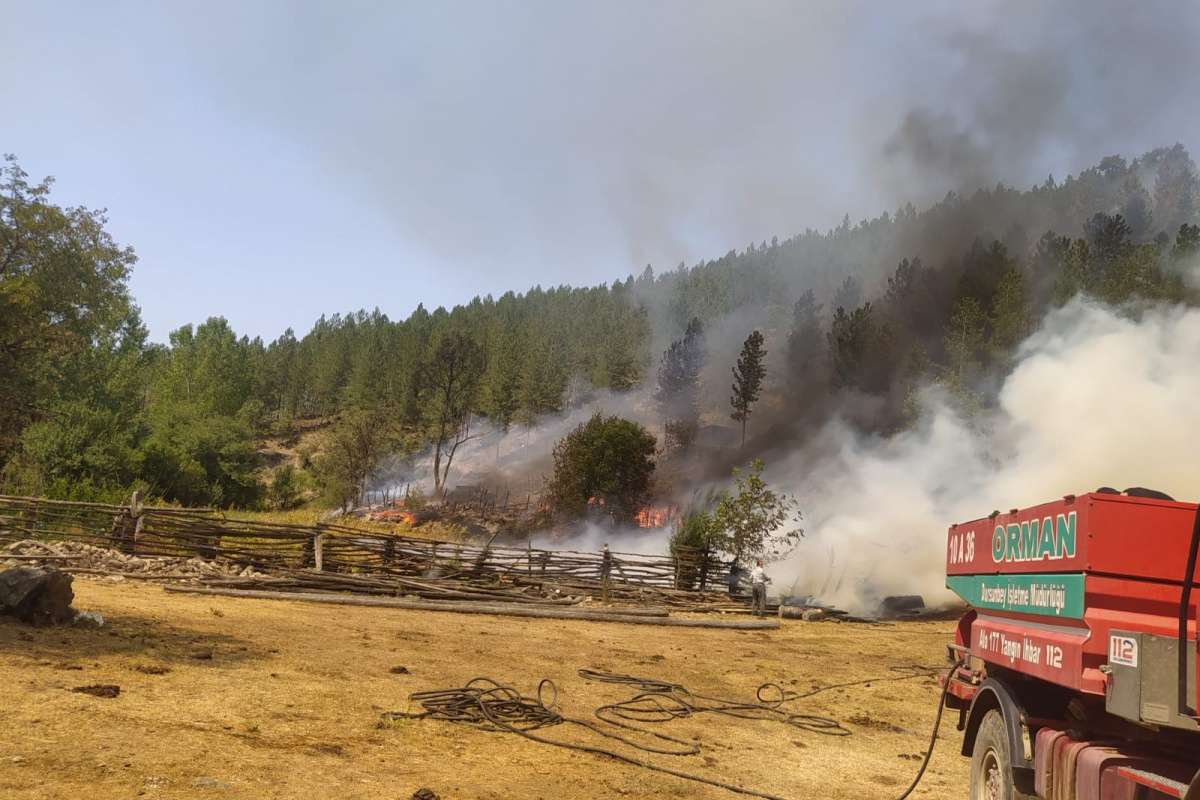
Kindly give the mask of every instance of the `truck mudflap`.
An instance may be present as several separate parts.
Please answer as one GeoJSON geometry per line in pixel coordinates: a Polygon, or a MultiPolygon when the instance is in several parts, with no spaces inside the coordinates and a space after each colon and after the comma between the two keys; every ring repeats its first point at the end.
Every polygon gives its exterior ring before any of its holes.
{"type": "Polygon", "coordinates": [[[1195,768],[1105,742],[1096,742],[1072,739],[1066,731],[1042,727],[1035,737],[1034,792],[1045,800],[1097,800],[1138,796],[1136,786],[1146,787],[1160,796],[1200,800],[1200,785],[1197,781],[1195,768]]]}
{"type": "Polygon", "coordinates": [[[979,726],[985,714],[992,709],[1000,709],[1008,734],[1010,756],[1012,760],[1013,781],[1019,790],[1027,794],[1032,792],[1033,784],[1034,751],[1033,744],[1029,739],[1024,723],[1024,709],[1018,704],[1017,695],[1003,679],[989,676],[978,687],[967,715],[963,740],[962,754],[968,757],[972,755],[979,726]]]}

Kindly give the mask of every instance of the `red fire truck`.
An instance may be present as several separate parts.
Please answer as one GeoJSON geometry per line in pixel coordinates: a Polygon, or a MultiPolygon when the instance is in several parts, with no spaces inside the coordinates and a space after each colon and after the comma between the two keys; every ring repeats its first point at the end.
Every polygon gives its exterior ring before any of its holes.
{"type": "Polygon", "coordinates": [[[1196,581],[1200,518],[1196,504],[1177,502],[1159,492],[1143,489],[1101,490],[950,526],[947,543],[947,586],[973,607],[960,619],[950,655],[957,664],[946,684],[946,706],[959,711],[958,728],[964,732],[962,753],[972,758],[970,797],[975,800],[1008,800],[1034,795],[1049,800],[1200,799],[1200,730],[1197,691],[1196,581]]]}

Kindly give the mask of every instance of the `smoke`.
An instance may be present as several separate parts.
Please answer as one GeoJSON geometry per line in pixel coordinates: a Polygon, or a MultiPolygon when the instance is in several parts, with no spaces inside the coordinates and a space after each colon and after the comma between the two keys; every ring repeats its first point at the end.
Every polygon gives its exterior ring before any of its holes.
{"type": "MultiPolygon", "coordinates": [[[[948,525],[1101,487],[1149,486],[1185,500],[1200,496],[1200,470],[1190,432],[1200,429],[1200,371],[1200,309],[1158,306],[1115,308],[1081,297],[1053,311],[1019,348],[1012,369],[999,381],[993,409],[969,420],[961,416],[951,398],[935,385],[922,390],[920,418],[912,428],[891,436],[865,434],[854,424],[851,406],[799,445],[771,440],[766,479],[775,487],[798,497],[807,536],[788,558],[768,567],[782,594],[813,595],[844,609],[870,614],[887,595],[921,594],[931,606],[953,598],[943,587],[946,533],[948,525]]],[[[599,392],[571,410],[506,432],[485,428],[456,455],[450,486],[482,484],[520,500],[528,493],[536,494],[552,467],[553,444],[596,412],[633,418],[654,431],[661,426],[649,385],[629,394],[599,392]]],[[[621,529],[586,521],[566,531],[546,532],[534,538],[535,546],[596,551],[606,542],[616,551],[665,554],[670,530],[621,529]]],[[[689,508],[719,471],[713,467],[750,459],[754,452],[728,448],[695,451],[683,462],[660,459],[660,472],[691,471],[659,483],[658,502],[689,508]]],[[[389,483],[429,487],[431,464],[427,455],[388,476],[389,483]]],[[[736,325],[710,328],[710,352],[724,353],[736,325]]],[[[729,481],[721,479],[711,485],[724,489],[729,481]]]]}
{"type": "MultiPolygon", "coordinates": [[[[355,4],[335,15],[319,3],[207,4],[124,15],[77,8],[72,30],[27,3],[8,30],[51,30],[54,36],[0,38],[18,64],[43,38],[58,43],[47,72],[54,90],[14,96],[18,106],[66,96],[110,128],[129,125],[131,114],[109,121],[90,96],[73,101],[80,71],[99,63],[157,96],[195,98],[190,107],[212,110],[271,152],[314,193],[369,221],[361,232],[333,224],[321,240],[348,273],[321,284],[341,307],[361,303],[365,284],[399,316],[395,303],[440,304],[537,284],[594,283],[639,271],[648,261],[662,269],[810,226],[822,229],[910,201],[917,203],[998,180],[1026,186],[1052,169],[1073,171],[1114,152],[1139,152],[1197,129],[1196,83],[1200,70],[1200,7],[1193,3],[1080,0],[1052,4],[931,0],[921,3],[730,3],[717,0],[665,0],[655,3],[355,4]],[[138,61],[111,63],[113,48],[103,34],[137,38],[142,59],[165,66],[148,77],[138,61]],[[359,244],[380,231],[388,234],[374,250],[359,244]]],[[[196,125],[203,162],[214,172],[234,154],[222,132],[196,125]]],[[[136,161],[144,174],[179,174],[155,147],[113,154],[114,162],[136,161]]],[[[312,308],[311,284],[301,280],[272,284],[281,308],[312,308]]],[[[262,308],[242,316],[226,297],[223,309],[239,328],[255,332],[262,308]]],[[[250,180],[250,199],[268,210],[279,202],[250,180]]],[[[154,108],[137,93],[114,108],[154,108]]],[[[298,233],[286,226],[269,231],[284,241],[298,233]]]]}
{"type": "Polygon", "coordinates": [[[1179,307],[1118,310],[1078,298],[1047,316],[1041,328],[1021,346],[1017,363],[1000,386],[997,409],[982,419],[965,421],[935,389],[926,390],[922,419],[914,429],[888,438],[866,437],[839,422],[832,423],[808,446],[769,468],[769,479],[799,496],[806,518],[807,538],[787,560],[772,567],[778,589],[818,595],[840,607],[868,612],[883,595],[921,593],[929,604],[951,598],[943,587],[946,531],[950,524],[1101,487],[1149,486],[1185,500],[1200,495],[1200,473],[1191,434],[1200,424],[1200,372],[1194,368],[1200,355],[1200,310],[1179,307]]]}
{"type": "MultiPolygon", "coordinates": [[[[970,192],[1001,182],[1019,186],[1040,183],[1054,167],[1092,163],[1113,152],[1149,150],[1146,132],[1188,129],[1176,95],[1200,66],[1200,56],[1191,45],[1200,26],[1198,9],[1169,4],[1140,7],[1136,12],[1121,2],[1089,2],[1080,4],[1027,5],[1016,15],[1008,4],[982,6],[967,18],[951,14],[930,23],[928,35],[941,59],[939,76],[915,69],[899,94],[907,104],[876,158],[877,173],[894,195],[920,203],[937,200],[948,191],[970,192]],[[1070,15],[1067,24],[1058,15],[1070,15]]],[[[898,109],[890,105],[885,113],[896,114],[898,109]]]]}
{"type": "MultiPolygon", "coordinates": [[[[553,448],[557,442],[596,413],[636,420],[649,428],[660,427],[651,397],[652,389],[647,386],[624,394],[599,390],[579,399],[577,404],[560,414],[545,415],[528,425],[514,424],[506,432],[480,416],[472,420],[470,437],[455,453],[447,484],[449,493],[462,486],[480,486],[497,495],[496,502],[522,502],[528,495],[535,499],[553,468],[553,448]]],[[[403,492],[406,487],[429,494],[433,489],[433,453],[431,448],[414,458],[390,462],[380,468],[374,489],[393,488],[403,492]]]]}

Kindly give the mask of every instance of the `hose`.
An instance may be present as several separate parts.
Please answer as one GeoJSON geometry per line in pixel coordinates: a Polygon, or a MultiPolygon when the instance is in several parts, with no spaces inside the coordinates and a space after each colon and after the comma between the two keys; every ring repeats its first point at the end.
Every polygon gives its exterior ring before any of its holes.
{"type": "MultiPolygon", "coordinates": [[[[486,677],[473,678],[462,687],[415,692],[409,698],[423,709],[417,712],[385,712],[382,719],[432,719],[477,725],[486,730],[509,732],[540,743],[603,756],[635,766],[739,794],[770,800],[785,800],[779,796],[659,765],[608,748],[551,739],[537,733],[540,729],[564,724],[578,726],[641,752],[674,756],[696,755],[701,751],[697,744],[641,727],[630,723],[657,723],[709,713],[744,719],[769,719],[816,734],[848,737],[852,732],[832,718],[789,712],[781,707],[787,703],[833,689],[926,676],[941,667],[902,665],[891,669],[899,674],[821,686],[801,694],[772,683],[763,683],[756,691],[754,701],[726,699],[692,692],[683,685],[664,680],[611,673],[594,669],[579,669],[578,675],[588,681],[631,686],[639,692],[628,700],[596,707],[593,715],[606,725],[656,739],[669,745],[647,744],[608,729],[590,720],[568,717],[557,711],[558,689],[552,680],[542,679],[533,697],[522,696],[516,689],[486,677]]],[[[941,693],[930,742],[917,775],[898,800],[906,800],[920,782],[931,760],[949,684],[957,663],[949,671],[941,693]]]]}
{"type": "Polygon", "coordinates": [[[940,725],[950,684],[950,680],[963,661],[959,660],[950,667],[946,674],[941,692],[928,746],[919,769],[913,780],[908,787],[896,800],[906,800],[920,783],[929,765],[938,737],[940,725]]]}
{"type": "Polygon", "coordinates": [[[578,673],[584,680],[633,686],[641,690],[638,694],[622,702],[600,706],[594,713],[596,717],[609,724],[624,726],[619,720],[655,723],[685,718],[704,713],[716,713],[743,719],[765,719],[777,721],[808,732],[836,736],[849,736],[851,732],[834,719],[814,715],[790,713],[780,708],[783,704],[801,698],[797,693],[787,691],[775,683],[764,683],[757,688],[754,702],[732,700],[696,693],[679,684],[582,668],[578,673]]]}
{"type": "Polygon", "coordinates": [[[491,679],[474,678],[461,688],[418,692],[409,697],[423,706],[423,712],[388,712],[383,715],[384,719],[415,719],[428,718],[480,724],[487,729],[511,732],[537,742],[608,757],[625,763],[736,793],[771,800],[786,800],[778,796],[662,766],[605,748],[545,738],[534,732],[541,728],[565,723],[580,726],[644,752],[674,755],[692,755],[700,753],[697,745],[659,733],[641,730],[629,725],[620,725],[682,746],[677,750],[668,750],[641,744],[621,735],[606,731],[590,721],[563,716],[546,704],[542,698],[544,690],[553,689],[556,702],[557,690],[551,680],[544,679],[540,682],[536,697],[524,697],[516,690],[491,679]]]}

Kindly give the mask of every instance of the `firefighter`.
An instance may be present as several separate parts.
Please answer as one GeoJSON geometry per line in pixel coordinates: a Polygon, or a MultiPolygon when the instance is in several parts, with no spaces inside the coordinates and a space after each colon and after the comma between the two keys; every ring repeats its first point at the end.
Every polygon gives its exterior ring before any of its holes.
{"type": "Polygon", "coordinates": [[[762,560],[758,559],[750,574],[752,593],[752,613],[756,616],[761,616],[766,609],[766,586],[771,580],[765,573],[762,560]]]}
{"type": "Polygon", "coordinates": [[[601,570],[602,590],[602,600],[606,603],[610,601],[610,584],[612,564],[612,556],[607,543],[603,545],[602,554],[601,570]]]}

